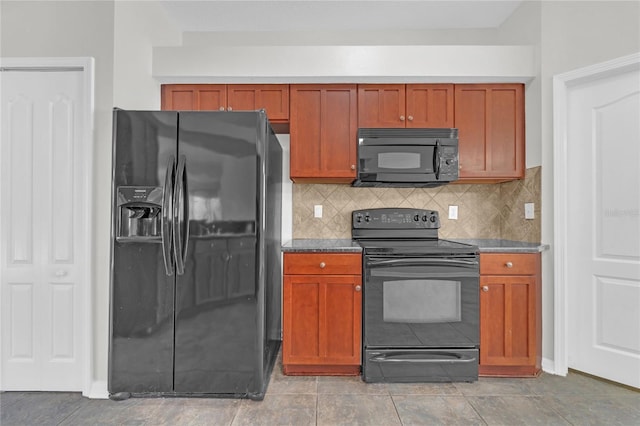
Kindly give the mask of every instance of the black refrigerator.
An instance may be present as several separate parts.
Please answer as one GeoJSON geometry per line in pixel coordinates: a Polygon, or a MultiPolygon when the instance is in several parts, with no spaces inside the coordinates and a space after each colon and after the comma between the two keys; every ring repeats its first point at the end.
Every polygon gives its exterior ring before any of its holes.
{"type": "Polygon", "coordinates": [[[196,111],[129,111],[115,108],[113,115],[112,235],[111,249],[110,328],[108,388],[111,399],[124,399],[131,396],[195,396],[263,398],[279,347],[281,336],[281,288],[280,279],[282,149],[263,111],[238,112],[196,111]]]}

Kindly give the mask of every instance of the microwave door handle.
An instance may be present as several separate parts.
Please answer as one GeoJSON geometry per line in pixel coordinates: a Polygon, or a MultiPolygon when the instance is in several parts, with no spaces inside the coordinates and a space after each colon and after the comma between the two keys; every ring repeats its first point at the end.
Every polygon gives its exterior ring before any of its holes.
{"type": "Polygon", "coordinates": [[[434,152],[433,157],[433,166],[436,180],[439,180],[440,172],[440,144],[439,140],[436,140],[434,152]]]}

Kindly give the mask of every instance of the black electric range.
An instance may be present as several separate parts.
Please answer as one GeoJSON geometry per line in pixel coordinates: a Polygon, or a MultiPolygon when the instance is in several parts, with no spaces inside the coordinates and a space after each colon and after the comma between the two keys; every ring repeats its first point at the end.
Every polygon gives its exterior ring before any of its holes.
{"type": "Polygon", "coordinates": [[[478,247],[438,238],[440,224],[438,212],[433,210],[398,208],[358,210],[352,213],[352,236],[363,248],[363,379],[368,382],[441,382],[477,380],[479,353],[479,266],[478,247]]]}

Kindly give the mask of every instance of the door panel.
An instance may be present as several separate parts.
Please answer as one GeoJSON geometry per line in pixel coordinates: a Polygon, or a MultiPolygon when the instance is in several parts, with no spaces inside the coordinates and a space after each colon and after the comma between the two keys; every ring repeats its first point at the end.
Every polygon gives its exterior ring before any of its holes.
{"type": "Polygon", "coordinates": [[[407,118],[406,127],[429,128],[450,128],[454,127],[454,84],[407,84],[406,89],[407,118]]]}
{"type": "Polygon", "coordinates": [[[400,84],[378,85],[369,85],[363,84],[358,86],[358,127],[386,128],[391,127],[405,127],[405,85],[400,84]]]}
{"type": "Polygon", "coordinates": [[[640,124],[637,118],[640,114],[640,76],[637,70],[614,73],[570,88],[568,95],[568,162],[567,166],[568,186],[568,236],[567,247],[568,301],[568,343],[569,367],[632,386],[640,387],[640,214],[640,143],[640,124]]]}
{"type": "MultiPolygon", "coordinates": [[[[166,275],[163,254],[163,248],[159,241],[149,242],[116,239],[113,243],[112,266],[110,347],[108,387],[109,393],[126,392],[171,392],[173,384],[173,334],[174,276],[166,275]]],[[[114,131],[115,143],[113,195],[112,236],[117,236],[117,226],[120,213],[117,207],[118,188],[132,186],[163,188],[170,158],[176,155],[176,131],[177,113],[172,111],[153,112],[117,110],[114,115],[114,131]]]]}
{"type": "Polygon", "coordinates": [[[82,318],[83,282],[79,279],[84,258],[82,213],[86,206],[81,194],[80,173],[82,165],[76,161],[82,140],[83,128],[82,71],[37,72],[33,71],[4,71],[0,74],[2,79],[2,184],[1,189],[2,219],[0,232],[3,236],[0,252],[2,269],[1,282],[2,325],[0,331],[3,344],[0,389],[5,390],[81,390],[83,374],[82,318]]]}
{"type": "Polygon", "coordinates": [[[325,180],[333,183],[351,181],[355,176],[355,170],[357,119],[357,96],[356,85],[291,85],[291,128],[290,175],[292,179],[312,179],[316,182],[325,180]]]}
{"type": "Polygon", "coordinates": [[[350,280],[327,278],[324,287],[324,302],[321,306],[324,317],[323,331],[324,337],[325,357],[335,360],[340,360],[340,363],[349,364],[356,364],[360,363],[361,321],[362,299],[362,292],[354,290],[356,285],[361,285],[360,276],[353,276],[350,280]]]}
{"type": "Polygon", "coordinates": [[[475,174],[487,171],[488,167],[486,160],[487,140],[486,118],[487,92],[484,88],[477,88],[472,85],[464,87],[460,86],[456,86],[455,95],[455,127],[459,129],[459,162],[461,173],[475,174]]]}
{"type": "Polygon", "coordinates": [[[259,141],[256,129],[259,124],[259,114],[255,112],[214,113],[195,112],[180,113],[178,155],[186,158],[187,197],[185,203],[188,207],[189,237],[184,275],[176,275],[176,287],[174,387],[175,392],[246,394],[260,385],[262,379],[257,368],[261,354],[260,325],[258,314],[259,294],[256,265],[260,264],[256,241],[259,224],[257,203],[259,183],[258,158],[259,141]],[[230,249],[240,237],[250,241],[243,255],[253,258],[244,263],[248,269],[243,277],[250,279],[251,284],[242,288],[246,293],[235,295],[231,285],[231,262],[237,253],[230,249]]]}

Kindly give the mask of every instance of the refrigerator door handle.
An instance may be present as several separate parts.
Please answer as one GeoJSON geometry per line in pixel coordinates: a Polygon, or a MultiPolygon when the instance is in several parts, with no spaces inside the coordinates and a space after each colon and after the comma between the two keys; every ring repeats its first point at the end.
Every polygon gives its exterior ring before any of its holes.
{"type": "Polygon", "coordinates": [[[185,201],[187,194],[186,167],[186,158],[183,154],[179,158],[175,183],[174,208],[173,214],[174,218],[174,250],[176,265],[176,273],[179,275],[184,275],[189,228],[188,217],[188,205],[185,201]]]}
{"type": "Polygon", "coordinates": [[[175,173],[175,157],[171,156],[167,164],[163,191],[161,225],[161,237],[165,270],[166,274],[171,277],[174,273],[174,262],[172,254],[173,236],[173,216],[172,212],[174,200],[174,186],[173,182],[175,173]]]}

